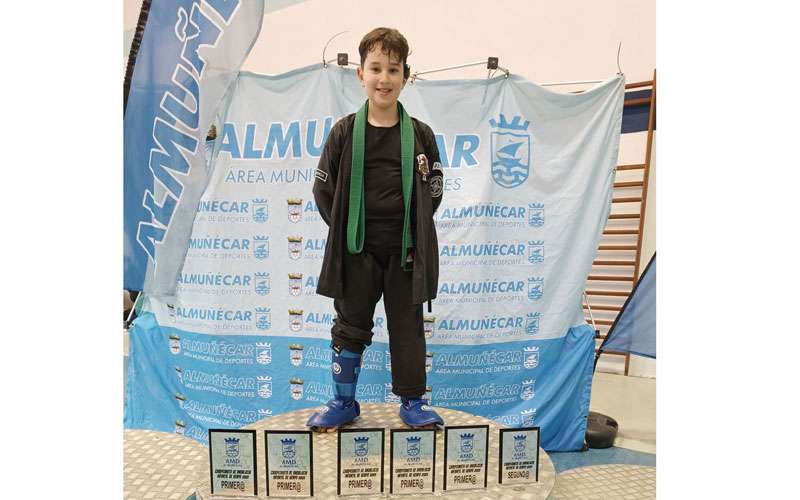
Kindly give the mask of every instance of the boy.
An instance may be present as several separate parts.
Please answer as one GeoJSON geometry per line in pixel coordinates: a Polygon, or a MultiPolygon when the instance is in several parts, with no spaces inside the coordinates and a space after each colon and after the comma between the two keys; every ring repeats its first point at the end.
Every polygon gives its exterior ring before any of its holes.
{"type": "Polygon", "coordinates": [[[371,342],[375,305],[383,293],[389,334],[393,390],[401,399],[400,416],[406,424],[415,428],[428,428],[445,423],[422,397],[426,389],[425,352],[422,304],[436,297],[438,277],[438,246],[433,216],[442,199],[442,170],[434,135],[429,126],[409,116],[397,99],[409,76],[410,68],[406,63],[409,49],[406,39],[395,29],[377,28],[364,36],[359,46],[361,64],[356,73],[369,97],[359,111],[339,120],[331,130],[317,168],[313,192],[319,211],[329,230],[317,293],[333,298],[337,315],[332,328],[332,371],[335,397],[309,419],[307,425],[316,431],[331,431],[354,420],[361,412],[355,394],[363,351],[371,342]]]}

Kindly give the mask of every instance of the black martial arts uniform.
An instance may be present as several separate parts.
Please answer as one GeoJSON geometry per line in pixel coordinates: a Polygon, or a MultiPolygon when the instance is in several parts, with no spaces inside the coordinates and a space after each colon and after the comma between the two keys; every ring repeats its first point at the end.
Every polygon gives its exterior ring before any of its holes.
{"type": "Polygon", "coordinates": [[[429,126],[413,118],[414,136],[413,176],[411,206],[412,261],[405,271],[401,266],[403,215],[400,154],[400,124],[390,127],[366,127],[364,166],[365,237],[364,252],[350,255],[347,249],[347,224],[349,201],[354,113],[338,121],[331,130],[317,168],[313,192],[320,214],[329,227],[326,248],[316,293],[333,298],[337,315],[332,328],[332,344],[360,354],[371,342],[375,304],[383,294],[392,362],[393,392],[399,396],[414,397],[425,393],[425,345],[422,304],[436,297],[438,282],[438,245],[433,215],[442,200],[443,178],[439,154],[433,133],[429,126]]]}

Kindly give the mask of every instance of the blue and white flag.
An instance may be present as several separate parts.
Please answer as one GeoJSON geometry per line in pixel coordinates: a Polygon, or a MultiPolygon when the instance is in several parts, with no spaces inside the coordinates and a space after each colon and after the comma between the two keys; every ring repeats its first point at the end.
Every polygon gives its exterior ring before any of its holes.
{"type": "Polygon", "coordinates": [[[176,278],[183,262],[197,204],[208,183],[203,144],[220,102],[257,37],[262,23],[264,0],[176,0],[167,2],[153,2],[134,70],[124,120],[124,288],[132,290],[143,290],[158,296],[174,296],[176,278]]]}
{"type": "Polygon", "coordinates": [[[656,359],[656,258],[654,254],[609,330],[606,338],[598,351],[610,351],[628,353],[656,359]]]}
{"type": "MultiPolygon", "coordinates": [[[[584,320],[580,299],[609,211],[617,161],[624,94],[624,78],[616,76],[581,94],[557,94],[516,76],[486,80],[421,81],[407,85],[400,97],[410,114],[430,124],[437,137],[444,175],[443,201],[435,215],[440,251],[440,280],[432,314],[425,314],[427,396],[434,405],[485,416],[509,426],[541,426],[542,446],[548,450],[573,450],[582,448],[589,405],[594,351],[594,333],[584,320]]],[[[332,397],[329,342],[334,313],[332,300],[315,292],[328,232],[311,195],[315,169],[327,136],[335,120],[358,109],[365,97],[353,70],[315,65],[275,77],[241,73],[225,99],[216,137],[212,179],[198,204],[185,262],[177,276],[177,293],[174,301],[151,297],[131,331],[131,354],[125,425],[180,432],[203,441],[208,426],[243,426],[262,417],[322,404],[332,397]]],[[[383,303],[376,307],[373,345],[365,351],[356,397],[363,402],[398,402],[391,390],[389,339],[383,303]]]]}

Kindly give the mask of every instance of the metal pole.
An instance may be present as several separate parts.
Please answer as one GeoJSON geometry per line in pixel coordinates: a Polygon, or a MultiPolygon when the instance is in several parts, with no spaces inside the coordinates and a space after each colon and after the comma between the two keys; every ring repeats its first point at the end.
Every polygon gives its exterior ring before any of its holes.
{"type": "MultiPolygon", "coordinates": [[[[335,62],[339,59],[335,58],[330,59],[323,62],[326,66],[332,62],[335,62]]],[[[359,67],[361,65],[358,63],[356,63],[352,61],[348,61],[348,65],[359,67]]]]}
{"type": "Polygon", "coordinates": [[[128,315],[123,325],[124,329],[128,329],[132,321],[133,316],[136,312],[136,308],[139,301],[143,294],[143,291],[140,291],[137,296],[132,305],[128,315]]]}
{"type": "Polygon", "coordinates": [[[589,80],[587,81],[578,81],[564,82],[560,82],[548,83],[540,84],[540,86],[549,86],[570,85],[585,84],[600,83],[605,80],[589,80]]]}
{"type": "Polygon", "coordinates": [[[584,290],[583,295],[584,299],[584,303],[586,304],[588,312],[589,312],[590,320],[592,324],[593,330],[597,330],[595,322],[593,316],[590,304],[589,303],[588,298],[584,290]]]}
{"type": "MultiPolygon", "coordinates": [[[[422,80],[422,78],[417,78],[421,75],[450,70],[486,64],[486,61],[480,61],[476,62],[446,67],[438,68],[412,73],[410,78],[411,80],[418,79],[422,80]]],[[[606,80],[585,80],[581,81],[575,81],[557,82],[538,84],[541,86],[555,86],[568,85],[591,84],[600,83],[606,80]]],[[[498,69],[505,72],[506,76],[508,76],[510,72],[508,69],[498,66],[498,69]]],[[[336,61],[336,59],[331,59],[323,62],[326,65],[331,62],[336,61]]],[[[353,62],[349,62],[350,65],[358,66],[360,65],[353,62]]]]}
{"type": "Polygon", "coordinates": [[[322,57],[323,67],[327,67],[327,63],[331,61],[326,61],[325,57],[325,53],[328,46],[332,40],[338,36],[348,32],[347,30],[335,34],[335,35],[329,38],[324,47],[322,53],[322,57]]]}
{"type": "MultiPolygon", "coordinates": [[[[589,313],[591,324],[592,322],[593,331],[595,336],[593,340],[597,338],[598,331],[594,320],[590,304],[589,305],[588,297],[585,291],[583,293],[584,302],[586,306],[589,313]]],[[[596,372],[596,367],[598,363],[601,353],[599,349],[596,349],[596,353],[594,359],[593,370],[593,374],[595,370],[596,372]]],[[[601,347],[602,349],[602,342],[601,347]]]]}
{"type": "Polygon", "coordinates": [[[482,60],[475,62],[471,63],[467,63],[459,65],[439,68],[418,72],[413,73],[414,76],[419,75],[436,72],[467,67],[487,64],[487,60],[482,60]]]}

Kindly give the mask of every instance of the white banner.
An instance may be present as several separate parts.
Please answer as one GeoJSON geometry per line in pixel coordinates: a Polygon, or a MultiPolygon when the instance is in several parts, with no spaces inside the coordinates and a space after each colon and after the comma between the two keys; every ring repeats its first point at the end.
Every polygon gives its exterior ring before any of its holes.
{"type": "MultiPolygon", "coordinates": [[[[593,332],[584,322],[580,299],[610,207],[623,107],[624,79],[619,75],[581,94],[558,94],[515,76],[487,80],[421,81],[407,85],[399,97],[410,114],[429,124],[435,132],[444,171],[444,198],[436,214],[440,267],[438,295],[425,319],[429,395],[433,404],[488,416],[509,425],[540,425],[544,449],[560,450],[581,448],[588,409],[594,344],[593,332]]],[[[241,73],[222,107],[227,110],[218,122],[212,178],[198,205],[185,263],[179,275],[176,301],[168,303],[151,299],[146,308],[156,316],[139,327],[160,330],[161,336],[139,339],[144,349],[159,349],[159,355],[185,357],[184,365],[203,364],[203,373],[252,378],[252,395],[234,391],[227,400],[223,391],[190,387],[198,400],[211,399],[264,415],[322,403],[330,396],[330,330],[334,316],[332,299],[315,294],[327,233],[310,193],[317,162],[330,127],[339,118],[356,110],[366,98],[353,70],[316,65],[273,77],[241,73]],[[250,361],[231,362],[239,354],[250,361]],[[257,361],[265,351],[270,361],[257,361]],[[218,346],[227,345],[229,357],[218,346]]],[[[363,401],[395,401],[388,388],[390,359],[384,309],[377,305],[373,344],[366,352],[357,397],[363,401]]],[[[138,393],[152,408],[159,395],[138,393]]],[[[169,428],[176,412],[160,425],[169,428]]]]}

